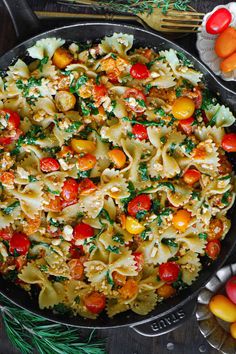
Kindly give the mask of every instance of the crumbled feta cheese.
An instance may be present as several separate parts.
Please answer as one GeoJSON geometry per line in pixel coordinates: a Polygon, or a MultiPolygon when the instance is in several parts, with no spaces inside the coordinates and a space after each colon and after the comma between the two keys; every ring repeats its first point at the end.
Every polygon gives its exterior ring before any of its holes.
{"type": "Polygon", "coordinates": [[[79,48],[77,44],[76,43],[72,43],[69,47],[69,51],[74,54],[75,53],[79,51],[79,48]]]}
{"type": "Polygon", "coordinates": [[[71,241],[73,237],[73,228],[69,225],[65,225],[63,229],[62,234],[65,240],[67,241],[71,241]]]}

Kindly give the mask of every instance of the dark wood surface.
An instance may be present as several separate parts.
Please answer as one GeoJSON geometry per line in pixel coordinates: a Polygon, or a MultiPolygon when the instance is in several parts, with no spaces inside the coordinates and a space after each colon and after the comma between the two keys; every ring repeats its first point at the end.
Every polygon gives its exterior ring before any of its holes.
{"type": "MultiPolygon", "coordinates": [[[[195,314],[192,318],[181,327],[172,332],[160,337],[152,338],[144,337],[136,333],[132,329],[124,328],[109,330],[103,330],[97,331],[98,338],[105,338],[107,351],[110,354],[168,354],[172,353],[177,354],[195,354],[202,353],[213,354],[218,352],[209,346],[198,330],[195,314]]],[[[12,47],[17,42],[12,24],[6,10],[3,5],[2,0],[0,0],[0,55],[12,47]]],[[[65,6],[56,5],[55,1],[37,0],[28,0],[34,10],[67,11],[65,6]]],[[[212,10],[215,5],[228,3],[228,0],[195,0],[191,2],[193,7],[202,12],[207,12],[212,10]]],[[[0,354],[14,354],[19,352],[13,348],[7,337],[0,317],[0,354]]],[[[176,41],[186,49],[197,55],[195,44],[195,35],[190,35],[176,41]]],[[[48,28],[57,26],[56,22],[44,21],[43,26],[48,28]]],[[[81,7],[81,12],[93,12],[85,7],[81,7]]],[[[89,335],[89,331],[84,330],[79,333],[85,336],[89,335]]],[[[57,25],[62,25],[62,21],[57,25]]]]}

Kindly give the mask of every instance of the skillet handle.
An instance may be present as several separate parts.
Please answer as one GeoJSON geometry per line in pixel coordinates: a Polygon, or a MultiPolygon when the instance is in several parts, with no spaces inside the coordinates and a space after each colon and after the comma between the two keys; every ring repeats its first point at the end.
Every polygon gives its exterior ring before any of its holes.
{"type": "Polygon", "coordinates": [[[27,0],[3,0],[4,3],[8,11],[13,22],[14,28],[18,39],[23,40],[28,38],[32,35],[36,34],[39,30],[39,21],[36,16],[31,9],[27,2],[27,0]]]}
{"type": "Polygon", "coordinates": [[[174,330],[185,323],[189,319],[193,316],[196,308],[196,297],[188,303],[183,306],[179,307],[175,309],[171,313],[161,317],[157,317],[149,321],[142,324],[134,325],[130,326],[133,330],[142,335],[148,337],[154,337],[159,336],[165,334],[174,330]]]}

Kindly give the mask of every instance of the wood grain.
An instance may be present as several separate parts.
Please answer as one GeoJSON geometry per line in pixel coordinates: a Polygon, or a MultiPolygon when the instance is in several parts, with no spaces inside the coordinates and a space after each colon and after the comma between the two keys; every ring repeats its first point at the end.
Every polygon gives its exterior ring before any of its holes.
{"type": "MultiPolygon", "coordinates": [[[[187,322],[183,326],[172,332],[163,336],[154,338],[144,337],[136,333],[131,329],[125,328],[106,330],[101,330],[97,331],[97,337],[106,339],[106,346],[108,354],[197,354],[201,353],[214,354],[218,352],[211,348],[199,332],[195,316],[193,318],[187,322]]],[[[1,1],[0,4],[0,34],[0,55],[12,47],[16,41],[16,37],[8,14],[1,1]]],[[[37,10],[60,11],[68,11],[66,7],[55,4],[55,1],[35,0],[29,0],[33,9],[37,10]]],[[[1,318],[0,319],[0,354],[12,354],[19,353],[9,342],[4,329],[1,318]]],[[[196,0],[191,1],[192,6],[201,12],[207,12],[212,10],[215,5],[228,3],[228,0],[206,0],[202,1],[196,0]]],[[[184,38],[175,41],[184,48],[191,51],[194,55],[198,55],[195,48],[195,35],[190,35],[184,38]]],[[[57,23],[50,21],[43,21],[44,28],[56,27],[57,23]]],[[[82,330],[77,332],[86,337],[91,331],[82,330]]],[[[81,12],[88,13],[93,11],[85,7],[81,7],[81,12]]],[[[60,21],[59,25],[65,24],[60,21]]]]}

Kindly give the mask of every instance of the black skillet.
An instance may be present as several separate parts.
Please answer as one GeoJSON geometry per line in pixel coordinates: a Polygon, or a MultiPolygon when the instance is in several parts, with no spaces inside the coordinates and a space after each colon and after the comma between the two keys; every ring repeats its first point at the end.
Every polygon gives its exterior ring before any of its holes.
{"type": "MultiPolygon", "coordinates": [[[[159,305],[152,312],[145,316],[141,316],[131,312],[127,312],[116,315],[113,319],[109,319],[105,314],[95,320],[85,319],[78,316],[73,318],[54,314],[49,310],[39,310],[38,303],[37,297],[31,297],[24,291],[15,285],[4,280],[0,276],[0,293],[18,305],[32,312],[40,315],[48,319],[68,325],[87,328],[108,328],[125,326],[129,326],[141,334],[147,336],[156,336],[171,331],[180,325],[193,314],[196,302],[195,299],[199,291],[223,264],[235,248],[236,244],[235,229],[236,231],[236,218],[232,217],[234,210],[231,214],[232,226],[230,231],[226,238],[222,243],[222,248],[221,253],[218,259],[210,265],[206,263],[197,280],[193,285],[182,291],[175,297],[167,300],[159,305]]],[[[206,67],[201,62],[172,42],[153,32],[144,30],[133,26],[121,24],[97,22],[95,23],[82,23],[53,29],[35,36],[26,40],[14,48],[3,55],[0,59],[0,69],[4,70],[18,58],[26,56],[26,49],[34,44],[36,40],[48,37],[60,37],[66,40],[82,42],[88,40],[95,42],[107,35],[111,35],[115,32],[122,32],[134,35],[134,45],[143,47],[148,46],[159,50],[171,48],[185,52],[186,56],[194,63],[195,68],[204,73],[205,82],[210,90],[219,96],[222,103],[229,106],[236,113],[236,96],[234,91],[224,87],[206,67]]],[[[36,33],[40,31],[37,19],[33,14],[25,0],[3,0],[8,9],[13,21],[16,32],[18,37],[25,38],[29,37],[30,33],[36,33]]],[[[235,167],[236,162],[232,161],[235,167]]]]}

